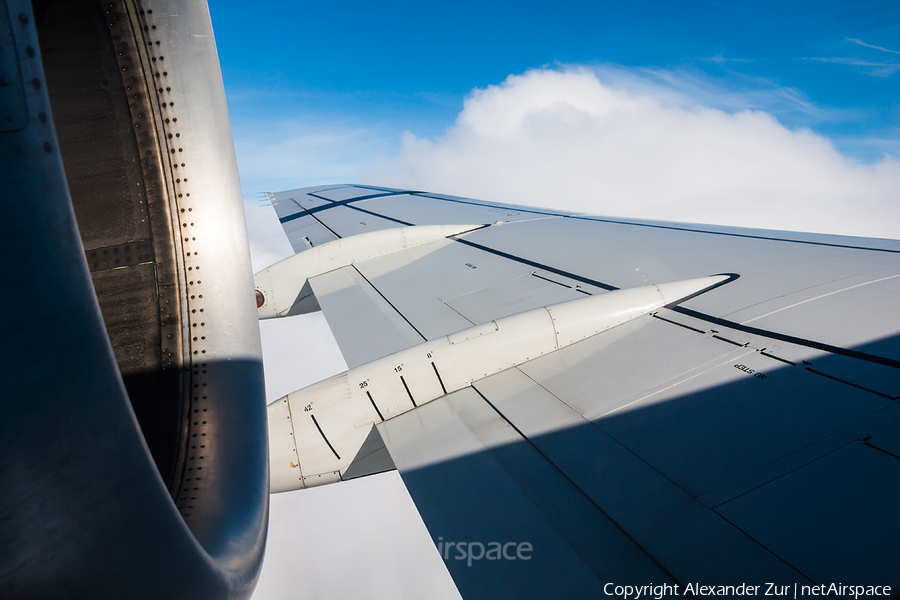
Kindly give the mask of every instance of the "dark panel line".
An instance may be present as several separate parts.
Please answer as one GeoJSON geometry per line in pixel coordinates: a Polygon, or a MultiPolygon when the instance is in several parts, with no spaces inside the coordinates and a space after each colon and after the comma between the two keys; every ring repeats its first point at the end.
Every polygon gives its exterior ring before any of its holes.
{"type": "Polygon", "coordinates": [[[414,195],[442,201],[476,206],[495,209],[548,216],[559,217],[567,217],[570,215],[558,213],[552,213],[538,210],[503,206],[464,200],[439,197],[429,193],[419,192],[410,192],[410,195],[414,195]]]}
{"type": "MultiPolygon", "coordinates": [[[[335,235],[337,239],[341,239],[342,236],[338,234],[319,219],[309,212],[293,198],[288,198],[300,207],[302,211],[306,212],[310,216],[334,235],[335,235]]],[[[296,218],[295,215],[303,216],[303,212],[300,212],[290,216],[291,219],[284,218],[290,220],[296,218]]],[[[285,220],[279,220],[284,224],[285,220]]]]}
{"type": "Polygon", "coordinates": [[[752,239],[809,245],[869,251],[892,253],[900,253],[900,250],[896,250],[884,248],[875,248],[842,244],[804,240],[795,240],[769,236],[762,236],[729,232],[721,232],[644,223],[638,223],[593,217],[563,215],[567,218],[615,224],[662,229],[695,233],[752,239]]]}
{"type": "MultiPolygon", "coordinates": [[[[730,524],[735,525],[717,510],[726,504],[753,492],[773,482],[783,478],[809,465],[825,458],[860,440],[856,440],[848,441],[826,452],[820,456],[810,459],[779,474],[766,476],[764,481],[745,490],[740,492],[733,496],[723,500],[710,508],[718,515],[730,524]]],[[[798,451],[813,444],[813,442],[802,448],[798,449],[798,451]]],[[[736,525],[735,527],[740,530],[736,525]]]]}
{"type": "Polygon", "coordinates": [[[900,459],[900,456],[897,455],[876,445],[871,443],[868,441],[863,441],[864,445],[886,454],[896,459],[900,459]]]}
{"type": "MultiPolygon", "coordinates": [[[[391,192],[386,193],[376,194],[336,201],[320,196],[315,193],[307,193],[308,196],[314,197],[324,201],[330,202],[332,204],[309,208],[304,207],[294,200],[306,213],[311,215],[317,212],[337,207],[346,205],[353,202],[361,201],[373,198],[398,195],[405,195],[405,193],[391,192]]],[[[304,216],[303,212],[298,212],[278,219],[283,224],[304,216]]]]}
{"type": "Polygon", "coordinates": [[[325,435],[322,429],[318,423],[314,415],[310,415],[314,424],[324,440],[337,459],[340,460],[340,457],[331,444],[325,435]]]}
{"type": "Polygon", "coordinates": [[[728,343],[739,347],[747,347],[746,343],[743,344],[718,335],[714,335],[711,337],[728,343]]]}
{"type": "Polygon", "coordinates": [[[900,253],[900,250],[867,247],[833,243],[802,240],[794,240],[770,236],[763,236],[730,232],[719,232],[700,229],[624,221],[600,217],[589,217],[518,208],[508,207],[491,204],[444,198],[424,193],[411,193],[410,195],[420,196],[442,201],[471,205],[502,210],[511,210],[547,216],[568,218],[573,219],[639,227],[645,227],[711,235],[715,235],[791,243],[871,251],[893,253],[900,253]]]}
{"type": "Polygon", "coordinates": [[[286,222],[282,219],[291,220],[298,218],[304,215],[305,210],[303,206],[292,197],[288,197],[285,201],[279,201],[284,202],[288,201],[292,202],[297,206],[298,210],[294,213],[292,213],[283,217],[279,217],[279,222],[281,223],[286,222]]]}
{"type": "Polygon", "coordinates": [[[379,409],[373,399],[370,392],[366,390],[366,394],[372,405],[382,422],[384,421],[384,418],[381,413],[379,409]]]}
{"type": "Polygon", "coordinates": [[[438,380],[444,394],[446,395],[447,391],[443,383],[442,379],[436,366],[433,360],[431,364],[433,368],[438,380]]]}
{"type": "MultiPolygon", "coordinates": [[[[866,353],[834,346],[806,339],[748,326],[679,306],[674,306],[671,310],[711,323],[748,333],[845,356],[894,368],[900,368],[900,361],[866,353]]],[[[584,283],[610,291],[618,290],[618,287],[588,278],[491,248],[477,243],[457,238],[457,242],[527,265],[560,275],[584,283]]],[[[394,221],[408,226],[413,224],[352,206],[348,207],[382,218],[394,221]]],[[[791,240],[775,240],[777,241],[791,241],[791,240]]],[[[851,248],[847,246],[840,247],[851,248]]]]}
{"type": "Polygon", "coordinates": [[[410,399],[414,407],[418,407],[409,389],[404,377],[401,374],[400,379],[410,399]]]}
{"type": "MultiPolygon", "coordinates": [[[[341,201],[333,201],[317,196],[313,193],[307,194],[333,203],[332,205],[317,207],[312,210],[323,210],[352,202],[375,197],[398,195],[413,195],[441,201],[470,205],[501,210],[510,210],[547,216],[638,227],[644,227],[710,235],[714,235],[809,245],[889,253],[900,253],[900,250],[885,248],[874,248],[862,246],[805,240],[795,240],[771,236],[764,236],[730,232],[721,232],[692,228],[623,221],[600,217],[588,217],[511,207],[453,199],[439,197],[425,193],[412,191],[390,192],[341,201]]],[[[376,213],[370,213],[375,216],[396,220],[376,213]]],[[[285,219],[296,218],[295,214],[285,219]]]]}
{"type": "MultiPolygon", "coordinates": [[[[401,193],[393,192],[387,193],[375,194],[341,200],[331,200],[315,193],[307,193],[308,196],[314,197],[324,201],[330,202],[332,204],[309,208],[304,207],[298,202],[292,198],[291,199],[307,213],[311,214],[355,202],[380,197],[396,195],[401,195],[401,193]]],[[[278,219],[282,224],[296,219],[304,215],[301,211],[278,219]]]]}
{"type": "MultiPolygon", "coordinates": [[[[333,185],[333,186],[315,190],[316,191],[312,193],[321,193],[338,189],[344,189],[348,187],[358,187],[360,186],[344,184],[340,184],[338,185],[333,185]]],[[[386,190],[378,190],[381,191],[390,191],[385,189],[386,190]]],[[[306,194],[311,193],[309,192],[305,192],[306,194]]],[[[293,191],[299,191],[298,189],[293,191]]]]}
{"type": "MultiPolygon", "coordinates": [[[[679,306],[669,307],[673,311],[711,323],[748,333],[845,356],[894,368],[900,368],[900,361],[866,353],[834,346],[806,339],[748,326],[679,306]]],[[[459,239],[457,242],[524,264],[551,272],[604,289],[612,291],[620,288],[545,265],[466,240],[459,239]]],[[[724,280],[721,284],[728,283],[724,280]]]]}
{"type": "Polygon", "coordinates": [[[336,232],[323,222],[314,215],[310,214],[309,216],[310,216],[314,219],[334,235],[335,235],[337,239],[341,239],[342,237],[336,232]]]}
{"type": "Polygon", "coordinates": [[[412,195],[416,195],[426,193],[419,190],[399,190],[395,189],[376,186],[361,184],[353,184],[352,187],[371,190],[387,192],[400,192],[406,194],[412,195]]]}
{"type": "Polygon", "coordinates": [[[279,218],[279,222],[283,224],[290,221],[297,219],[308,214],[310,214],[307,209],[301,207],[301,210],[294,213],[285,217],[279,218]]]}
{"type": "Polygon", "coordinates": [[[687,329],[700,334],[705,335],[706,331],[693,327],[662,317],[657,314],[653,314],[652,316],[658,319],[677,326],[687,329]]]}
{"type": "Polygon", "coordinates": [[[797,363],[791,361],[771,354],[761,350],[760,354],[773,359],[790,365],[795,366],[797,363]]]}
{"type": "Polygon", "coordinates": [[[456,239],[457,242],[524,264],[550,272],[603,289],[611,291],[620,289],[611,285],[571,273],[540,263],[523,258],[466,240],[460,239],[456,239]]]}
{"type": "Polygon", "coordinates": [[[897,397],[893,397],[871,389],[845,380],[825,373],[811,368],[807,367],[807,371],[827,378],[850,386],[879,396],[891,400],[897,400],[897,397]]]}
{"type": "Polygon", "coordinates": [[[544,277],[541,276],[535,273],[531,273],[532,276],[557,285],[568,288],[568,289],[572,289],[572,286],[544,277]]]}
{"type": "Polygon", "coordinates": [[[416,224],[391,217],[377,213],[364,209],[351,205],[346,205],[346,207],[363,213],[378,217],[382,219],[394,222],[406,226],[413,226],[416,224]]]}
{"type": "Polygon", "coordinates": [[[778,340],[797,345],[813,348],[827,352],[895,368],[900,368],[900,361],[866,353],[834,346],[806,339],[744,325],[735,322],[705,314],[694,310],[678,306],[671,309],[671,310],[711,323],[752,334],[778,340]]]}
{"type": "Polygon", "coordinates": [[[306,193],[308,195],[333,204],[327,206],[332,207],[340,206],[355,202],[381,197],[401,195],[407,195],[407,192],[403,191],[392,191],[388,192],[384,192],[354,197],[341,200],[333,200],[315,193],[316,192],[306,193]]]}
{"type": "MultiPolygon", "coordinates": [[[[673,580],[680,581],[660,562],[627,530],[605,510],[571,477],[562,469],[527,436],[483,394],[473,384],[470,388],[481,397],[484,402],[550,465],[593,505],[617,527],[629,539],[665,572],[671,576],[673,580]]],[[[619,443],[619,442],[601,430],[602,434],[619,443]]]]}
{"type": "Polygon", "coordinates": [[[427,339],[406,317],[402,312],[398,310],[390,300],[375,287],[355,265],[351,265],[354,269],[388,304],[392,308],[398,313],[423,340],[423,341],[427,341],[427,339]]]}
{"type": "Polygon", "coordinates": [[[667,305],[663,308],[671,308],[703,294],[705,294],[711,291],[728,284],[740,278],[740,275],[735,273],[718,273],[709,275],[712,277],[721,276],[727,276],[726,279],[712,285],[667,305]]]}

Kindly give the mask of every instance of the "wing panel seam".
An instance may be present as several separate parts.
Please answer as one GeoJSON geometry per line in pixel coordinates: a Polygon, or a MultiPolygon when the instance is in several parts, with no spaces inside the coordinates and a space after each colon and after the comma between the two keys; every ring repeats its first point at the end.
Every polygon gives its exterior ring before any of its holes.
{"type": "Polygon", "coordinates": [[[355,265],[350,265],[372,288],[374,290],[380,295],[394,311],[409,324],[412,329],[425,341],[427,341],[427,339],[409,320],[402,312],[398,310],[394,304],[376,287],[372,283],[355,265]]]}
{"type": "Polygon", "coordinates": [[[605,516],[630,540],[666,573],[676,581],[681,581],[677,577],[626,530],[593,499],[585,490],[554,462],[508,418],[479,390],[472,384],[471,389],[475,391],[482,400],[527,443],[543,458],[580,492],[583,496],[605,516]]]}
{"type": "MultiPolygon", "coordinates": [[[[670,310],[704,321],[753,335],[757,335],[793,344],[882,365],[900,369],[900,361],[819,342],[746,325],[679,306],[673,306],[670,310]]],[[[550,272],[609,291],[616,291],[618,287],[585,277],[482,245],[468,240],[456,239],[456,242],[530,266],[550,272]]],[[[414,224],[347,204],[346,207],[407,226],[413,226],[414,224]]],[[[867,249],[845,246],[838,246],[844,248],[867,249]]],[[[814,243],[822,246],[828,244],[814,243]]],[[[900,251],[884,250],[899,253],[900,251]]],[[[776,241],[791,241],[774,239],[776,241]]]]}

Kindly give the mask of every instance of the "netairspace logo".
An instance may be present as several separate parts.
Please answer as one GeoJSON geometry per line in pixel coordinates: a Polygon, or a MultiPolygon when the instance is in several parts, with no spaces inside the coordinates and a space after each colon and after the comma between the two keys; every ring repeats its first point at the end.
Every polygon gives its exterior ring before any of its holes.
{"type": "Polygon", "coordinates": [[[737,585],[715,585],[711,586],[692,583],[683,586],[679,584],[668,584],[635,586],[606,583],[603,592],[608,596],[613,596],[626,600],[661,600],[667,596],[769,596],[796,600],[801,597],[826,596],[841,598],[853,598],[890,596],[892,590],[891,586],[876,586],[848,585],[840,583],[813,585],[781,585],[773,583],[766,583],[762,585],[751,585],[744,583],[737,585]]]}
{"type": "Polygon", "coordinates": [[[440,536],[436,545],[441,556],[445,560],[467,560],[467,566],[471,567],[473,561],[486,560],[521,560],[526,561],[531,559],[532,545],[528,542],[490,542],[486,544],[479,542],[444,542],[440,536]]]}

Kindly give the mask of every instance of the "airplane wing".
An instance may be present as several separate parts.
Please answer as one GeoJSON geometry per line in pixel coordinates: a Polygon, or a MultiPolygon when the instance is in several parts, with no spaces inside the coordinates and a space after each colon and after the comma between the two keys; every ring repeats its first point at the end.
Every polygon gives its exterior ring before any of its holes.
{"type": "Polygon", "coordinates": [[[256,277],[258,313],[253,314],[250,265],[237,170],[211,22],[204,2],[181,0],[127,2],[3,0],[0,4],[0,140],[7,292],[3,297],[5,411],[0,425],[0,594],[4,598],[249,598],[259,575],[265,543],[269,490],[305,488],[398,468],[461,591],[467,597],[594,597],[616,585],[669,584],[690,595],[710,595],[689,585],[813,582],[844,587],[818,590],[833,596],[885,595],[884,587],[847,591],[845,585],[892,585],[898,559],[898,242],[602,218],[372,186],[324,186],[272,195],[296,256],[256,277]],[[322,309],[351,369],[266,406],[257,317],[276,318],[322,309]]]}
{"type": "MultiPolygon", "coordinates": [[[[273,491],[320,485],[397,467],[460,591],[465,598],[586,597],[614,594],[616,585],[678,585],[676,594],[708,595],[696,586],[714,586],[718,595],[743,595],[734,585],[759,586],[752,596],[820,584],[825,594],[845,595],[840,586],[895,586],[900,562],[900,314],[900,242],[614,218],[499,204],[418,191],[361,186],[324,186],[270,195],[296,255],[256,275],[260,317],[273,318],[322,309],[351,370],[270,404],[270,463],[273,491]]],[[[891,594],[890,588],[868,588],[868,594],[891,594]]]]}

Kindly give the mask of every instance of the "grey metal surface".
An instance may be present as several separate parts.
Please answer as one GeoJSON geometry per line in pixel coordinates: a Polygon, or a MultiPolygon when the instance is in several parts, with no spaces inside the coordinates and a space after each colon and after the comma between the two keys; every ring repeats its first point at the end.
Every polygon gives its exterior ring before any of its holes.
{"type": "Polygon", "coordinates": [[[772,482],[715,509],[774,552],[816,581],[846,581],[875,582],[896,580],[898,564],[896,546],[900,533],[900,523],[896,517],[897,500],[900,489],[900,459],[862,443],[851,443],[772,482]],[[888,551],[871,551],[876,548],[888,551]]]}
{"type": "MultiPolygon", "coordinates": [[[[414,202],[409,202],[407,197],[399,196],[391,196],[377,199],[377,212],[390,217],[415,222],[441,218],[458,219],[460,214],[465,214],[474,223],[478,222],[486,224],[499,222],[513,222],[548,218],[548,214],[536,213],[523,207],[513,207],[483,204],[477,204],[470,200],[458,199],[437,199],[428,194],[417,194],[414,202]]],[[[366,209],[366,204],[362,203],[359,208],[366,209]]]]}
{"type": "Polygon", "coordinates": [[[0,39],[2,43],[0,54],[0,80],[4,81],[0,89],[0,132],[18,131],[24,128],[28,121],[28,112],[23,78],[19,64],[18,51],[16,47],[11,16],[8,10],[1,10],[0,15],[0,39]]]}
{"type": "MultiPolygon", "coordinates": [[[[376,287],[383,285],[390,296],[410,305],[455,297],[478,289],[469,284],[493,268],[491,284],[532,271],[548,273],[592,293],[612,288],[631,287],[722,272],[738,272],[742,277],[729,286],[728,293],[700,297],[685,306],[711,318],[744,321],[772,312],[764,328],[760,320],[747,323],[749,328],[775,330],[787,335],[845,348],[874,341],[888,332],[900,330],[900,314],[892,310],[899,270],[900,243],[892,241],[679,225],[611,222],[579,214],[504,224],[465,235],[464,248],[448,248],[414,263],[392,277],[400,283],[407,271],[415,270],[415,283],[391,284],[390,264],[365,266],[376,287]],[[481,266],[482,273],[463,274],[447,273],[445,269],[456,264],[481,266]]],[[[382,204],[398,214],[400,204],[414,214],[422,201],[438,201],[409,195],[395,195],[320,206],[314,217],[353,234],[362,220],[375,227],[395,227],[398,221],[420,225],[434,222],[403,220],[381,211],[382,204]]],[[[483,205],[449,202],[458,221],[476,218],[483,205]]],[[[892,358],[897,350],[888,340],[880,355],[892,358]]],[[[506,315],[500,307],[494,317],[506,315]]],[[[356,187],[363,196],[370,191],[356,187]]]]}
{"type": "MultiPolygon", "coordinates": [[[[252,591],[262,562],[268,507],[264,389],[246,231],[223,90],[207,6],[194,2],[41,3],[50,36],[39,46],[30,1],[3,0],[0,11],[9,14],[29,114],[25,129],[1,132],[0,156],[5,228],[0,243],[7,256],[19,255],[6,274],[20,294],[4,296],[2,375],[6,405],[0,427],[0,596],[7,598],[247,598],[252,591]],[[133,409],[121,374],[151,376],[161,368],[177,375],[176,390],[152,388],[144,398],[174,403],[178,426],[168,440],[173,469],[158,468],[146,440],[155,437],[137,402],[133,409]],[[56,47],[67,24],[82,46],[56,47]],[[87,114],[93,114],[103,135],[88,135],[87,114]],[[39,47],[53,63],[45,79],[39,47]],[[62,121],[58,138],[51,118],[58,109],[62,121]],[[68,174],[78,206],[73,210],[67,185],[68,174]],[[80,90],[72,98],[62,92],[71,86],[80,90]],[[157,362],[148,361],[147,349],[156,352],[157,362]]],[[[11,52],[7,38],[1,52],[11,52]]]]}
{"type": "Polygon", "coordinates": [[[448,548],[445,562],[465,598],[577,598],[600,597],[603,582],[622,580],[668,582],[674,581],[584,494],[514,430],[471,387],[377,426],[436,543],[530,543],[535,553],[527,560],[468,561],[456,559],[458,548],[448,548]]]}
{"type": "Polygon", "coordinates": [[[513,314],[545,305],[573,300],[586,297],[549,274],[540,274],[536,270],[504,280],[490,286],[444,300],[443,302],[474,323],[481,323],[492,319],[497,313],[505,310],[513,314]]]}
{"type": "MultiPolygon", "coordinates": [[[[274,209],[281,222],[283,228],[295,253],[300,252],[310,247],[310,242],[314,247],[340,238],[339,236],[330,230],[323,224],[310,215],[303,206],[295,200],[293,193],[288,192],[276,195],[271,194],[274,209]]],[[[311,196],[297,194],[308,208],[312,209],[318,206],[329,204],[324,200],[320,200],[311,196]]],[[[319,188],[311,188],[313,192],[319,188]]]]}
{"type": "MultiPolygon", "coordinates": [[[[517,513],[495,514],[491,505],[531,498],[538,504],[559,494],[559,505],[542,505],[541,514],[559,533],[565,528],[552,521],[579,503],[540,468],[549,468],[574,486],[677,581],[705,583],[854,581],[876,585],[894,585],[900,563],[900,521],[891,507],[896,494],[900,408],[900,314],[895,307],[900,287],[900,242],[608,218],[513,207],[423,193],[366,196],[400,191],[360,186],[317,194],[314,217],[343,237],[371,227],[474,221],[505,210],[510,222],[478,230],[433,251],[408,252],[361,262],[356,268],[401,317],[430,339],[456,331],[462,321],[480,323],[571,297],[718,273],[737,275],[727,285],[476,383],[477,393],[454,394],[378,427],[434,537],[450,531],[483,538],[496,531],[530,531],[517,513]],[[506,485],[517,468],[532,475],[527,484],[506,485]],[[466,420],[463,415],[479,415],[486,402],[495,416],[466,420]],[[459,498],[474,496],[471,513],[459,508],[459,498]],[[528,456],[533,451],[541,456],[539,468],[528,456]]],[[[477,598],[491,577],[447,563],[462,592],[477,598]]],[[[345,307],[339,328],[347,332],[363,324],[345,307]]],[[[361,344],[351,333],[338,338],[342,350],[361,344]]],[[[496,569],[493,575],[515,587],[518,576],[496,569]]],[[[585,558],[575,539],[563,534],[564,542],[585,558]]]]}
{"type": "Polygon", "coordinates": [[[806,580],[758,543],[694,499],[674,481],[613,437],[587,422],[558,399],[517,370],[511,370],[476,385],[477,389],[558,468],[570,478],[631,537],[681,582],[696,580],[723,585],[736,581],[760,583],[764,580],[787,583],[806,580]]]}
{"type": "Polygon", "coordinates": [[[412,346],[425,340],[360,274],[352,265],[313,278],[310,282],[316,297],[342,350],[345,360],[350,368],[369,362],[380,357],[412,346]]]}
{"type": "Polygon", "coordinates": [[[324,225],[342,237],[348,237],[354,235],[399,226],[397,221],[389,219],[366,212],[360,212],[364,209],[360,205],[360,210],[336,212],[332,210],[326,210],[314,213],[315,217],[324,225]]]}
{"type": "Polygon", "coordinates": [[[173,491],[177,479],[189,382],[182,374],[182,357],[184,353],[183,299],[178,291],[179,233],[172,220],[172,205],[167,198],[163,165],[166,156],[153,130],[152,90],[141,73],[141,51],[135,39],[127,12],[113,6],[107,12],[94,0],[46,3],[40,17],[41,54],[68,186],[82,242],[92,273],[92,281],[116,358],[138,420],[165,483],[173,491]]]}
{"type": "Polygon", "coordinates": [[[352,464],[341,476],[342,480],[348,480],[373,474],[380,473],[397,469],[377,429],[373,426],[365,441],[354,458],[352,464]]]}

